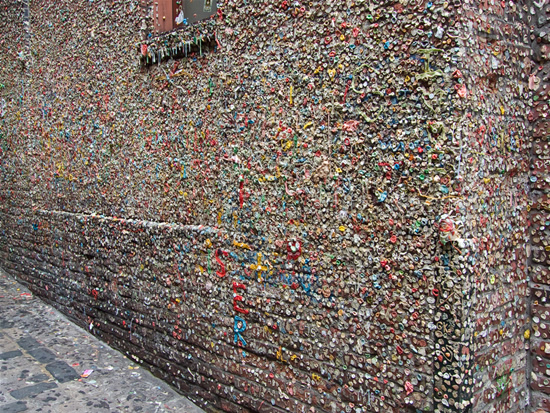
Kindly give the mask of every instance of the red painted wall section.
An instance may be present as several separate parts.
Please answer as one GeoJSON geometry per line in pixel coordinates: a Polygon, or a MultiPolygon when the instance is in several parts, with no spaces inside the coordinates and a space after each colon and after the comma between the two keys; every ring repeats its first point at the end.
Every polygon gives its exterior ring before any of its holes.
{"type": "Polygon", "coordinates": [[[155,29],[155,33],[161,33],[165,32],[170,31],[174,28],[176,24],[175,19],[175,0],[154,0],[154,17],[153,22],[155,29]]]}

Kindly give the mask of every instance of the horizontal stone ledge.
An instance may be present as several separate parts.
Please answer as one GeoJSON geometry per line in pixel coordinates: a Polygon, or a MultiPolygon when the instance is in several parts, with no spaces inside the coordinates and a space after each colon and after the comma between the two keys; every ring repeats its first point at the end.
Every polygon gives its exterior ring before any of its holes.
{"type": "Polygon", "coordinates": [[[102,221],[108,221],[126,224],[139,225],[144,227],[165,229],[169,229],[203,233],[226,233],[226,230],[215,227],[200,225],[184,225],[176,223],[162,222],[143,220],[129,219],[110,216],[63,211],[38,209],[37,212],[48,215],[63,215],[77,218],[96,219],[102,221]]]}

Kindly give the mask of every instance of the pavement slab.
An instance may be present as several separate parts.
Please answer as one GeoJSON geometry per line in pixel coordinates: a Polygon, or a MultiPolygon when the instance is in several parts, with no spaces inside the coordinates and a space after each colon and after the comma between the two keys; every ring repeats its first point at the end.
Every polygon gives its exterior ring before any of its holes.
{"type": "Polygon", "coordinates": [[[21,412],[26,411],[28,410],[26,404],[26,402],[19,401],[12,403],[3,405],[2,408],[2,412],[5,413],[17,413],[21,412]]]}
{"type": "Polygon", "coordinates": [[[16,390],[10,392],[10,395],[16,399],[19,400],[35,396],[47,390],[53,389],[58,387],[56,383],[52,381],[47,382],[43,382],[33,385],[24,387],[20,389],[16,390]]]}
{"type": "Polygon", "coordinates": [[[41,347],[28,351],[29,356],[30,355],[36,360],[41,363],[50,363],[56,361],[56,355],[54,354],[49,350],[45,348],[41,347]]]}
{"type": "Polygon", "coordinates": [[[205,412],[185,397],[119,352],[113,349],[73,323],[55,309],[35,297],[23,286],[0,269],[0,413],[32,412],[51,413],[72,413],[79,411],[90,413],[121,412],[161,413],[166,412],[199,413],[205,412]]]}
{"type": "Polygon", "coordinates": [[[58,382],[63,383],[73,380],[77,379],[80,377],[73,368],[66,363],[60,360],[56,360],[46,366],[46,369],[58,382]]]}
{"type": "Polygon", "coordinates": [[[9,351],[2,353],[0,353],[0,360],[6,360],[15,357],[21,356],[22,354],[23,353],[19,350],[12,350],[14,351],[9,351]]]}

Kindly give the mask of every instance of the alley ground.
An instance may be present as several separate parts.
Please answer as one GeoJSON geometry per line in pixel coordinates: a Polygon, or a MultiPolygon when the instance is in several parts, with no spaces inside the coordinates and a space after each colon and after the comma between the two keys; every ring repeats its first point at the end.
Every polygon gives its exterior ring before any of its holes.
{"type": "Polygon", "coordinates": [[[30,294],[28,290],[0,270],[0,411],[4,413],[29,412],[59,413],[70,412],[181,412],[198,413],[204,411],[139,366],[66,319],[63,315],[30,294]]]}

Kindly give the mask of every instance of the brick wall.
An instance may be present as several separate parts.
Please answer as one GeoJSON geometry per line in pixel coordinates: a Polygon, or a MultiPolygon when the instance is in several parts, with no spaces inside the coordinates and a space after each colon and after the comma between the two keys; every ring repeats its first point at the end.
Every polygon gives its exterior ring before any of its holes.
{"type": "Polygon", "coordinates": [[[474,411],[485,412],[524,411],[529,402],[529,394],[526,388],[528,377],[527,354],[524,349],[530,345],[523,335],[528,328],[528,298],[527,271],[525,247],[528,242],[527,229],[528,169],[531,143],[529,133],[526,129],[526,116],[529,110],[527,79],[532,68],[528,21],[530,17],[528,7],[520,2],[469,1],[463,8],[464,26],[469,28],[461,32],[465,53],[463,70],[470,97],[470,107],[466,109],[467,120],[463,132],[463,173],[467,198],[461,207],[467,222],[468,238],[476,245],[465,259],[471,274],[470,294],[464,308],[468,315],[468,337],[471,343],[470,351],[474,361],[469,367],[473,376],[474,411]]]}
{"type": "MultiPolygon", "coordinates": [[[[33,292],[206,407],[233,412],[262,411],[384,412],[431,411],[525,411],[531,378],[525,339],[529,315],[526,258],[529,177],[530,131],[525,129],[531,72],[530,8],[521,3],[416,1],[374,2],[220,2],[215,17],[162,37],[148,36],[155,18],[152,2],[31,2],[29,55],[25,67],[0,72],[11,81],[3,92],[15,97],[3,119],[0,190],[0,265],[23,280],[33,292]]],[[[20,14],[9,18],[7,44],[16,45],[20,14]]],[[[1,60],[15,66],[15,55],[2,52],[1,60]]]]}
{"type": "Polygon", "coordinates": [[[550,10],[545,3],[532,3],[530,11],[530,40],[533,51],[534,64],[529,74],[529,95],[531,108],[529,113],[530,131],[533,138],[530,167],[530,186],[531,192],[529,218],[530,245],[529,254],[529,269],[531,293],[530,366],[529,382],[532,393],[532,405],[546,410],[550,409],[550,396],[549,375],[546,367],[550,359],[547,347],[548,335],[546,331],[545,320],[549,313],[548,296],[548,275],[547,242],[545,238],[547,217],[547,199],[549,170],[546,164],[548,155],[547,134],[547,126],[545,120],[548,114],[548,39],[546,33],[548,29],[547,17],[550,10]]]}

